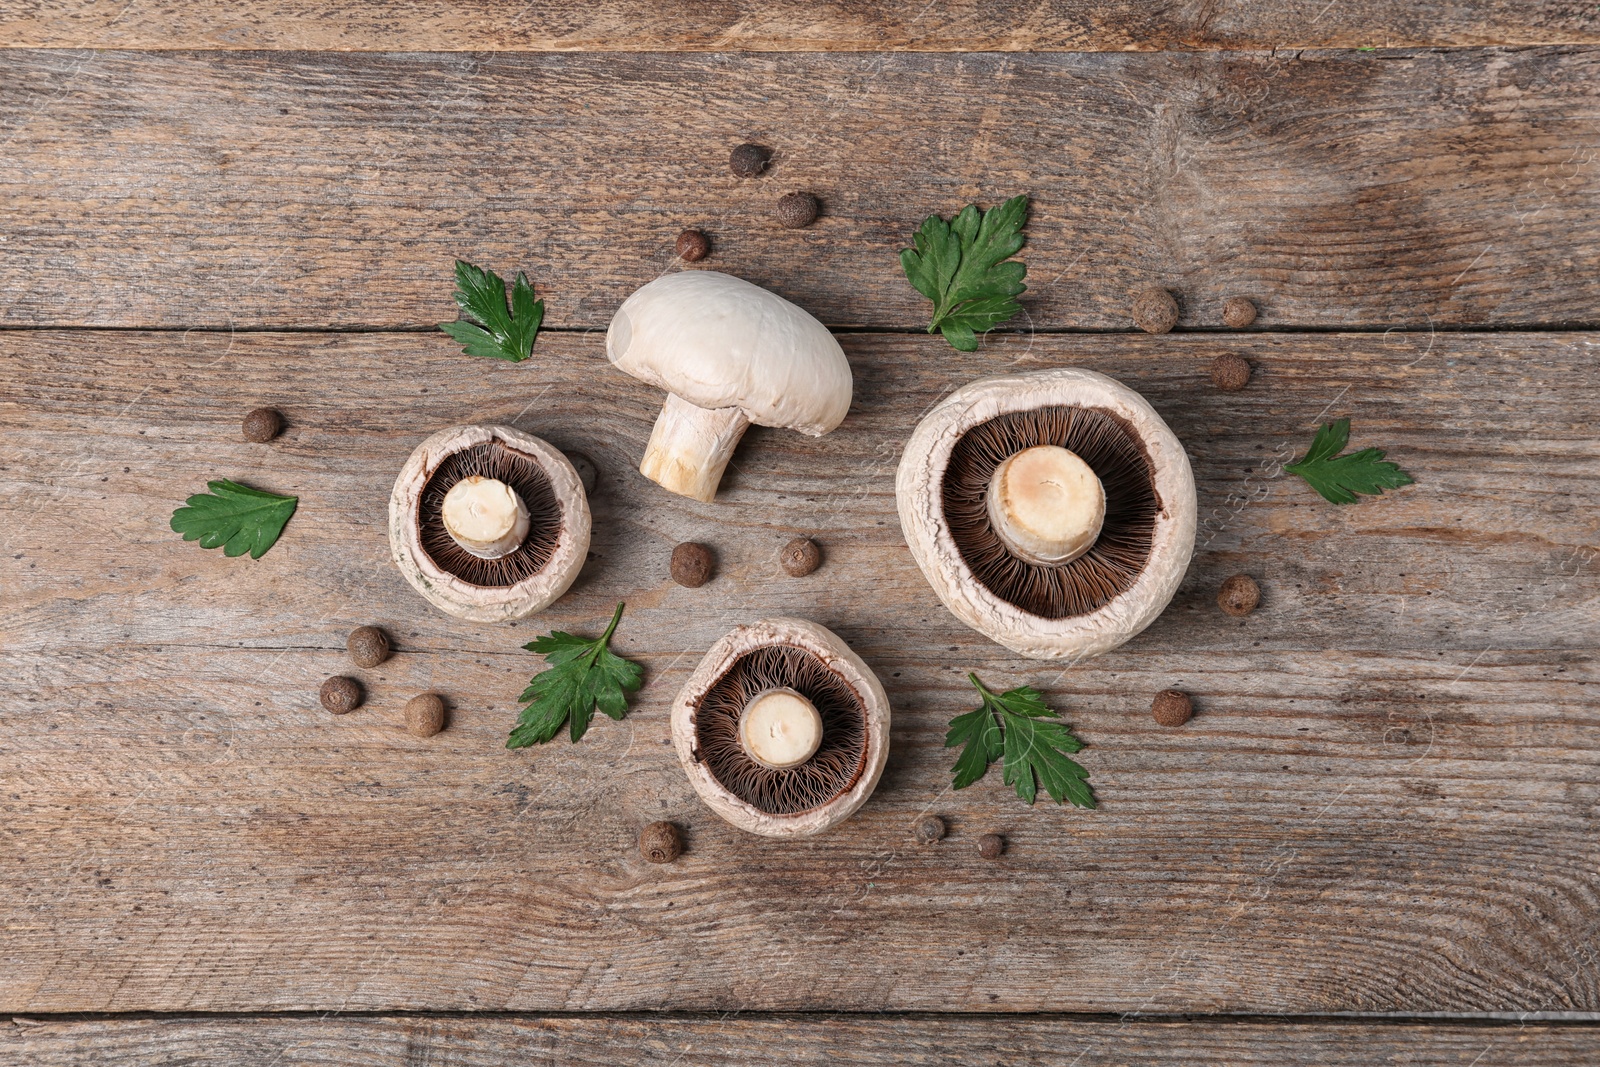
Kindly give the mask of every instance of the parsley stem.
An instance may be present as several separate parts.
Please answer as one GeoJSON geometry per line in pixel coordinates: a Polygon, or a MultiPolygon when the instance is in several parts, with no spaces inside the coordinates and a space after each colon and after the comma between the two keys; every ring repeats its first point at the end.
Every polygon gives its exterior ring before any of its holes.
{"type": "Polygon", "coordinates": [[[607,647],[624,611],[625,602],[619,602],[609,624],[598,643],[601,648],[607,647]]]}

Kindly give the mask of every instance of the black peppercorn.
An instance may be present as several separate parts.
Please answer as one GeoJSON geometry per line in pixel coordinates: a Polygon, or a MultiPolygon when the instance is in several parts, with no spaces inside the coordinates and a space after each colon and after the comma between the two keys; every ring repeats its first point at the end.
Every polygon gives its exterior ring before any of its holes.
{"type": "Polygon", "coordinates": [[[811,538],[794,538],[785,545],[781,553],[781,566],[789,576],[802,577],[811,574],[820,566],[821,553],[817,544],[811,538]]]}
{"type": "Polygon", "coordinates": [[[1000,835],[991,833],[980,836],[978,843],[980,856],[987,860],[996,860],[1003,854],[1005,847],[1004,838],[1000,835]]]}
{"type": "Polygon", "coordinates": [[[1243,328],[1250,325],[1255,321],[1257,314],[1256,308],[1252,301],[1244,297],[1237,296],[1228,298],[1225,302],[1223,310],[1223,320],[1225,325],[1231,328],[1243,328]]]}
{"type": "Polygon", "coordinates": [[[354,710],[362,704],[362,691],[359,683],[350,677],[336,676],[326,680],[321,687],[319,696],[322,706],[331,713],[342,715],[354,710]]]}
{"type": "Polygon", "coordinates": [[[733,149],[730,158],[730,167],[734,175],[741,178],[752,178],[761,174],[766,168],[771,158],[771,151],[766,147],[752,143],[744,143],[733,149]]]}
{"type": "Polygon", "coordinates": [[[947,834],[946,825],[943,819],[935,815],[929,814],[921,817],[916,824],[913,831],[915,839],[920,843],[931,844],[943,838],[947,834]]]}
{"type": "Polygon", "coordinates": [[[361,626],[352,631],[347,639],[347,649],[352,661],[358,666],[364,668],[374,667],[385,661],[390,653],[390,646],[387,638],[383,631],[373,626],[361,626]]]}
{"type": "Polygon", "coordinates": [[[1251,367],[1245,359],[1233,353],[1224,353],[1217,356],[1211,364],[1210,375],[1214,385],[1219,390],[1231,392],[1241,390],[1248,384],[1251,374],[1251,367]]]}
{"type": "Polygon", "coordinates": [[[407,702],[404,709],[406,728],[411,734],[421,737],[433,736],[443,729],[446,709],[444,702],[438,695],[429,693],[416,696],[407,702]]]}
{"type": "Polygon", "coordinates": [[[1152,703],[1152,714],[1158,724],[1168,727],[1182,726],[1192,717],[1193,711],[1191,698],[1181,690],[1167,689],[1157,694],[1152,703]]]}
{"type": "Polygon", "coordinates": [[[681,834],[674,824],[664,821],[659,821],[650,824],[643,829],[638,842],[641,853],[648,862],[659,864],[671,863],[682,854],[681,834]]]}
{"type": "Polygon", "coordinates": [[[682,543],[675,547],[671,556],[670,569],[673,580],[682,586],[689,588],[698,588],[711,579],[714,569],[714,558],[709,546],[697,543],[682,543]]]}
{"type": "Polygon", "coordinates": [[[1136,294],[1132,302],[1131,314],[1136,325],[1146,333],[1159,334],[1168,332],[1178,323],[1179,311],[1175,298],[1166,290],[1159,288],[1148,288],[1136,294]]]}
{"type": "Polygon", "coordinates": [[[1220,588],[1217,599],[1220,607],[1227,614],[1234,617],[1243,617],[1251,614],[1260,603],[1261,595],[1258,584],[1249,575],[1239,574],[1227,579],[1220,588]]]}
{"type": "Polygon", "coordinates": [[[680,233],[676,242],[676,255],[685,262],[697,262],[707,257],[711,250],[710,240],[701,230],[687,229],[680,233]]]}
{"type": "Polygon", "coordinates": [[[271,441],[282,432],[282,415],[273,408],[258,408],[251,411],[245,416],[242,426],[243,435],[249,442],[262,443],[271,441]]]}
{"type": "Polygon", "coordinates": [[[792,192],[780,198],[777,204],[777,219],[784,228],[803,228],[812,224],[818,217],[820,210],[819,202],[812,194],[803,192],[792,192]]]}

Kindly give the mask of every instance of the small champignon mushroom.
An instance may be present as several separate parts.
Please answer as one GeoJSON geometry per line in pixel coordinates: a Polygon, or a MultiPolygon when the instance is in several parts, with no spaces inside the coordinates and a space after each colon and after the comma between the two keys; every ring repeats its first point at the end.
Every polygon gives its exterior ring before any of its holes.
{"type": "Polygon", "coordinates": [[[842,350],[827,328],[793,303],[748,282],[719,272],[697,270],[666,275],[633,292],[614,315],[607,334],[607,358],[623,371],[668,392],[639,469],[667,490],[702,501],[711,501],[734,450],[749,424],[788,428],[815,437],[829,432],[845,418],[852,396],[852,373],[842,350]]]}
{"type": "Polygon", "coordinates": [[[543,609],[568,590],[587,557],[591,518],[580,477],[567,457],[541,439],[506,426],[458,426],[433,434],[412,453],[396,481],[390,503],[391,555],[404,576],[431,603],[456,617],[485,622],[514,620],[543,609]]]}
{"type": "Polygon", "coordinates": [[[769,837],[799,837],[820,833],[853,813],[873,793],[888,755],[890,708],[877,676],[835,635],[817,624],[790,618],[774,618],[736,628],[713,645],[681,690],[672,708],[672,737],[692,786],[710,808],[736,827],[769,837]]]}
{"type": "Polygon", "coordinates": [[[907,442],[897,473],[896,493],[902,528],[915,559],[939,598],[956,617],[1011,650],[1036,658],[1083,658],[1113,649],[1145,628],[1163,611],[1181,582],[1193,549],[1197,507],[1193,475],[1183,447],[1157,413],[1135,391],[1103,375],[1082,369],[1060,368],[979,380],[955,391],[924,418],[907,442]]]}

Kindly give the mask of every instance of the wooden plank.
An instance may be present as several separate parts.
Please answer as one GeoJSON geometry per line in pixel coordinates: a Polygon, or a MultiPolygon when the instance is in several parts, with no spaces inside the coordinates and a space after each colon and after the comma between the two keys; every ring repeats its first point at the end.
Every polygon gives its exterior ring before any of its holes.
{"type": "Polygon", "coordinates": [[[671,265],[680,228],[704,226],[716,247],[706,266],[738,273],[792,297],[833,325],[921,329],[929,309],[901,276],[895,257],[924,215],[1025,191],[1033,194],[1026,329],[1127,329],[1130,293],[1157,283],[1182,294],[1186,327],[1217,327],[1226,296],[1253,296],[1264,328],[1594,324],[1592,264],[1600,260],[1600,49],[1546,48],[1512,51],[1159,55],[404,55],[10,52],[0,94],[0,207],[8,221],[0,272],[0,324],[40,326],[423,327],[452,316],[450,262],[458,256],[504,271],[527,268],[548,299],[551,327],[602,328],[623,296],[671,265]],[[798,187],[820,195],[825,214],[810,230],[783,230],[772,221],[777,196],[798,187]],[[752,137],[780,153],[767,178],[738,181],[727,170],[729,149],[752,137]]]}
{"type": "Polygon", "coordinates": [[[569,1010],[1597,1011],[1600,980],[1590,953],[1600,920],[1597,500],[1593,334],[1008,338],[961,357],[933,337],[844,337],[857,374],[857,406],[843,428],[820,440],[753,430],[717,504],[671,498],[632,473],[659,398],[604,364],[598,336],[547,334],[529,365],[468,360],[436,336],[73,332],[1,333],[1,457],[0,910],[7,934],[0,1011],[569,1010]],[[1163,620],[1122,650],[1072,670],[1019,660],[955,623],[935,602],[899,540],[891,489],[899,445],[918,413],[958,383],[999,368],[1062,363],[1105,370],[1143,389],[1192,449],[1207,523],[1189,579],[1163,620]],[[895,710],[890,766],[873,801],[829,836],[787,844],[744,836],[700,807],[667,745],[667,705],[702,649],[734,623],[781,611],[835,627],[883,677],[895,710]],[[597,460],[595,563],[572,593],[535,621],[485,628],[449,620],[420,601],[386,563],[383,510],[390,480],[411,447],[439,425],[508,420],[597,460]],[[1079,729],[1103,807],[1094,813],[1022,805],[997,779],[950,794],[943,724],[970,703],[967,668],[998,684],[1037,684],[1079,729]],[[517,647],[548,626],[591,630],[620,598],[630,604],[617,647],[647,665],[648,685],[626,722],[600,722],[580,744],[513,753],[500,747],[535,659],[517,647]],[[204,552],[165,529],[171,507],[215,474],[302,496],[282,544],[256,564],[204,552]],[[1418,485],[1355,507],[1334,508],[1275,472],[1320,418],[1339,413],[1415,473],[1418,485]],[[348,667],[342,637],[367,621],[389,626],[400,653],[365,677],[370,705],[340,720],[315,709],[316,685],[348,667]],[[694,592],[666,578],[667,549],[692,537],[717,546],[722,574],[694,592]],[[1261,576],[1267,603],[1249,620],[1226,620],[1210,600],[1221,577],[1241,569],[1261,576]],[[450,697],[452,727],[427,742],[399,730],[401,703],[426,688],[450,697]],[[640,861],[632,837],[655,817],[685,825],[690,850],[669,868],[640,861]],[[778,578],[776,549],[798,530],[821,538],[828,563],[805,581],[778,578]],[[1149,696],[1172,684],[1194,692],[1200,714],[1181,732],[1152,726],[1149,696]],[[1257,363],[1249,390],[1219,395],[1203,383],[1209,358],[1227,349],[1257,363]],[[284,409],[290,429],[270,447],[239,441],[237,418],[263,401],[284,409]],[[929,809],[949,819],[952,836],[930,849],[911,844],[909,825],[929,809]],[[976,836],[1008,835],[1000,863],[979,860],[976,836]]]}
{"type": "Polygon", "coordinates": [[[1404,4],[1388,0],[1289,0],[1268,5],[1241,3],[1150,5],[1121,0],[1054,0],[1041,4],[1012,0],[952,0],[924,6],[877,0],[719,0],[667,6],[638,0],[594,6],[568,0],[507,8],[475,0],[380,1],[331,9],[301,0],[255,0],[232,4],[208,0],[179,7],[142,0],[86,2],[6,0],[0,7],[0,41],[12,47],[190,49],[282,49],[380,51],[514,50],[519,51],[968,51],[1005,52],[1200,49],[1600,43],[1600,21],[1587,5],[1567,3],[1516,4],[1498,0],[1404,4]]]}
{"type": "Polygon", "coordinates": [[[1532,1023],[1485,1026],[1460,1023],[1112,1021],[1030,1016],[772,1016],[746,1014],[724,1017],[665,1015],[550,1017],[167,1018],[21,1021],[0,1029],[0,1057],[32,1067],[81,1064],[136,1065],[223,1062],[241,1067],[273,1067],[285,1063],[343,1067],[407,1067],[419,1063],[447,1063],[455,1067],[498,1067],[531,1062],[611,1066],[681,1062],[710,1067],[743,1067],[754,1062],[884,1067],[960,1063],[1119,1065],[1257,1065],[1318,1064],[1327,1067],[1485,1063],[1538,1067],[1568,1067],[1600,1057],[1600,1036],[1594,1027],[1532,1023]]]}

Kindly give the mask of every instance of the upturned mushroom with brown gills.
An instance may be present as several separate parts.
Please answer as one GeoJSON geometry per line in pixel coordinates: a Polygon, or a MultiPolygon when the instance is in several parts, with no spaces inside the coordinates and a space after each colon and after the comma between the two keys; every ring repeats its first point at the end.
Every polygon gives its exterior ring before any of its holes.
{"type": "Polygon", "coordinates": [[[416,447],[397,479],[390,500],[389,528],[392,556],[401,573],[425,599],[449,614],[472,621],[493,622],[520,618],[548,607],[571,586],[587,557],[591,519],[578,471],[561,452],[539,438],[509,427],[468,425],[441,430],[416,447]]]}
{"type": "Polygon", "coordinates": [[[711,502],[735,448],[750,423],[820,436],[837,427],[850,409],[853,383],[849,364],[840,346],[823,324],[789,301],[742,279],[711,271],[687,271],[658,278],[633,293],[614,315],[607,334],[607,358],[621,370],[668,392],[640,465],[641,473],[670,491],[702,501],[711,502]]]}
{"type": "Polygon", "coordinates": [[[766,837],[802,837],[822,832],[855,812],[874,791],[887,759],[890,719],[889,702],[877,677],[834,633],[819,625],[794,618],[773,618],[735,628],[711,648],[679,693],[671,711],[672,735],[678,755],[695,790],[710,808],[734,826],[766,837]]]}
{"type": "Polygon", "coordinates": [[[963,622],[1015,652],[1038,659],[1083,658],[1113,649],[1146,628],[1166,608],[1182,579],[1193,550],[1197,507],[1193,474],[1182,444],[1139,393],[1104,375],[1083,369],[1059,368],[978,380],[953,392],[924,418],[908,440],[897,472],[896,493],[902,528],[914,557],[940,600],[963,622]]]}

